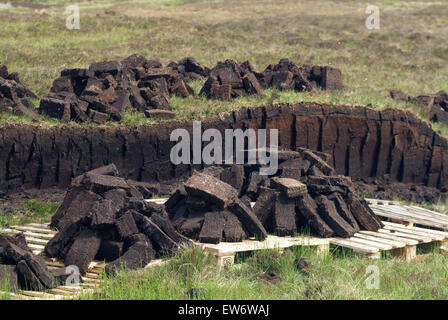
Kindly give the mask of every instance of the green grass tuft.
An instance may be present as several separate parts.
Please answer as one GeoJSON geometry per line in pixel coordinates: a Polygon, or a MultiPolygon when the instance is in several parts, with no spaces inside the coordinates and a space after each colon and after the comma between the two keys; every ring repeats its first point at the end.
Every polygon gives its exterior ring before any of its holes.
{"type": "Polygon", "coordinates": [[[52,203],[46,203],[36,199],[32,199],[22,204],[19,208],[8,214],[0,215],[0,227],[5,227],[13,225],[21,225],[29,223],[44,223],[49,222],[51,218],[57,210],[60,204],[52,203]]]}

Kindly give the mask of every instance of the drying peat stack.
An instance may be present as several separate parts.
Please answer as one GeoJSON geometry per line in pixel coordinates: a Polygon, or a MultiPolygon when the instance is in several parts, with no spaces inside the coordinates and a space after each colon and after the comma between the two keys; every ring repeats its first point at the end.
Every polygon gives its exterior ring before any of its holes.
{"type": "Polygon", "coordinates": [[[430,121],[444,123],[442,124],[448,125],[448,93],[444,91],[440,91],[434,94],[426,94],[415,97],[408,96],[402,92],[397,90],[393,90],[389,92],[391,96],[394,100],[403,101],[408,101],[416,104],[420,106],[428,116],[430,121]]]}
{"type": "Polygon", "coordinates": [[[315,66],[305,65],[299,66],[287,59],[281,59],[277,65],[270,65],[263,71],[263,79],[261,82],[264,87],[272,87],[282,91],[287,90],[307,91],[310,92],[320,87],[323,90],[343,90],[344,86],[342,80],[342,72],[338,69],[327,66],[315,66]]]}
{"type": "Polygon", "coordinates": [[[112,61],[92,63],[88,69],[73,69],[63,70],[60,77],[54,81],[49,94],[41,100],[40,111],[49,116],[65,120],[104,122],[110,118],[119,121],[128,107],[144,113],[149,117],[158,117],[173,118],[169,102],[170,94],[185,97],[195,93],[184,81],[178,71],[168,67],[164,68],[158,60],[148,60],[143,56],[135,54],[121,61],[112,61]]]}
{"type": "Polygon", "coordinates": [[[278,64],[268,66],[263,72],[259,72],[255,66],[249,61],[239,64],[231,60],[220,62],[210,71],[209,76],[200,93],[212,99],[228,100],[232,98],[248,95],[262,95],[265,88],[271,87],[282,91],[291,90],[312,92],[317,88],[324,90],[343,90],[342,74],[340,70],[327,66],[313,66],[305,65],[299,66],[287,59],[281,59],[278,64]]]}
{"type": "Polygon", "coordinates": [[[234,187],[211,175],[195,171],[190,179],[170,197],[165,206],[176,228],[183,234],[188,237],[202,242],[213,243],[218,243],[222,241],[241,241],[250,237],[255,237],[262,240],[267,236],[267,232],[252,210],[249,202],[244,199],[238,198],[238,191],[234,187]]]}
{"type": "Polygon", "coordinates": [[[23,84],[19,80],[18,72],[8,73],[8,68],[0,63],[0,113],[6,113],[22,115],[26,115],[37,121],[39,115],[33,111],[35,108],[34,104],[28,98],[37,98],[37,96],[23,84]]]}
{"type": "Polygon", "coordinates": [[[201,173],[195,173],[187,182],[183,188],[179,188],[169,199],[165,205],[172,221],[178,231],[189,237],[205,242],[240,241],[254,235],[265,235],[264,231],[281,236],[292,235],[304,228],[310,228],[313,234],[323,237],[339,236],[348,237],[360,230],[376,231],[383,226],[380,221],[369,208],[365,201],[358,197],[354,191],[354,187],[349,177],[336,175],[334,169],[326,162],[330,158],[325,154],[304,149],[297,151],[278,151],[279,169],[275,176],[264,176],[259,174],[259,167],[255,165],[236,165],[225,167],[208,167],[201,173]],[[255,204],[252,210],[250,205],[253,200],[255,204]]]}
{"type": "Polygon", "coordinates": [[[177,62],[172,62],[167,65],[167,67],[171,68],[179,73],[182,78],[186,79],[195,80],[199,80],[209,76],[210,72],[209,68],[203,66],[192,57],[187,57],[177,62]]]}
{"type": "Polygon", "coordinates": [[[31,250],[28,246],[24,235],[21,233],[13,236],[0,233],[0,284],[9,283],[9,289],[15,293],[18,289],[39,290],[53,288],[58,283],[58,277],[53,275],[51,271],[47,269],[47,267],[43,258],[33,254],[31,250]]]}
{"type": "Polygon", "coordinates": [[[262,88],[256,76],[258,73],[253,65],[249,62],[239,64],[232,60],[229,59],[224,62],[219,62],[210,72],[208,78],[200,92],[200,94],[212,99],[227,100],[247,95],[262,95],[262,88]]]}
{"type": "Polygon", "coordinates": [[[155,255],[171,253],[189,241],[175,231],[163,206],[146,202],[134,183],[120,177],[114,164],[95,169],[73,179],[72,183],[59,209],[52,218],[51,226],[60,230],[48,243],[45,248],[46,256],[63,259],[66,265],[76,265],[82,275],[86,272],[91,261],[95,259],[110,262],[106,266],[106,272],[112,272],[123,266],[130,268],[137,268],[145,266],[155,255]]]}
{"type": "Polygon", "coordinates": [[[365,201],[356,195],[353,183],[349,177],[335,174],[334,169],[326,162],[330,160],[326,154],[300,148],[298,152],[291,151],[279,152],[279,169],[275,177],[260,177],[256,171],[252,171],[249,175],[248,185],[246,191],[256,202],[254,208],[255,213],[269,232],[281,235],[291,235],[298,230],[309,227],[314,234],[323,237],[337,236],[342,237],[349,237],[359,230],[377,231],[383,225],[370,209],[365,201]],[[257,181],[261,178],[261,183],[257,181]]]}

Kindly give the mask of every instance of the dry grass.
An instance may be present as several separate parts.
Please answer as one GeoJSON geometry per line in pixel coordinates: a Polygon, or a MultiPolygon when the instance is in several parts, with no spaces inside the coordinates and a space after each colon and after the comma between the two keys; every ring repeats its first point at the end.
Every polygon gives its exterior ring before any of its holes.
{"type": "MultiPolygon", "coordinates": [[[[178,118],[195,118],[250,105],[262,105],[272,102],[287,102],[310,101],[355,105],[371,105],[376,108],[393,107],[406,108],[418,114],[421,110],[411,105],[394,101],[387,96],[390,89],[400,89],[412,96],[448,89],[448,46],[448,26],[445,21],[448,11],[448,3],[440,1],[372,1],[326,0],[322,1],[296,0],[134,0],[122,1],[110,0],[78,1],[81,12],[81,30],[66,30],[64,8],[72,2],[66,0],[33,0],[15,3],[17,9],[0,11],[0,29],[2,30],[0,60],[9,66],[10,70],[19,72],[23,80],[40,96],[45,95],[62,68],[85,67],[96,61],[120,59],[134,53],[160,59],[165,63],[192,55],[210,68],[218,61],[229,58],[237,61],[252,60],[261,71],[269,64],[286,57],[299,63],[336,66],[342,70],[348,90],[343,93],[320,92],[314,96],[293,92],[283,92],[273,99],[272,90],[268,90],[263,98],[247,97],[228,102],[209,101],[198,97],[183,99],[173,98],[171,102],[178,118]],[[365,26],[367,4],[375,4],[381,9],[381,30],[368,30],[365,26]]],[[[128,114],[121,124],[150,122],[141,116],[128,114]]],[[[442,124],[433,127],[448,136],[448,128],[442,124]]],[[[16,117],[3,116],[1,122],[24,120],[16,117]]],[[[202,82],[196,82],[192,84],[199,92],[202,82]]]]}
{"type": "Polygon", "coordinates": [[[412,95],[428,92],[434,92],[448,87],[447,45],[448,29],[445,19],[448,12],[448,4],[444,2],[415,1],[368,1],[379,6],[381,10],[381,29],[377,31],[367,30],[364,25],[366,1],[303,1],[291,0],[269,1],[241,0],[218,1],[160,0],[132,1],[81,1],[81,30],[66,30],[65,23],[64,6],[70,2],[54,0],[43,1],[34,0],[29,6],[0,12],[0,26],[2,30],[0,60],[4,62],[13,70],[17,70],[29,85],[41,95],[46,93],[52,81],[63,67],[84,67],[93,61],[119,59],[136,52],[168,62],[187,56],[193,56],[210,67],[219,60],[230,58],[240,61],[251,59],[260,69],[284,56],[301,63],[333,65],[342,69],[346,83],[352,90],[352,95],[369,95],[373,98],[386,96],[389,88],[401,89],[412,95]]]}

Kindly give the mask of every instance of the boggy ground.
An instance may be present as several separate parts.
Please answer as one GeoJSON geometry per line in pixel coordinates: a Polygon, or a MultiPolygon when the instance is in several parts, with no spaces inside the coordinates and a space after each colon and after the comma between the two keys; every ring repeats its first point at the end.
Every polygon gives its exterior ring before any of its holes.
{"type": "MultiPolygon", "coordinates": [[[[321,102],[371,105],[375,107],[395,106],[407,108],[415,108],[411,103],[395,102],[388,97],[389,89],[399,89],[413,96],[426,92],[435,92],[448,88],[448,67],[445,62],[448,57],[447,47],[448,27],[444,21],[448,11],[448,4],[441,1],[326,1],[307,1],[285,0],[272,2],[251,0],[237,1],[165,0],[125,1],[104,0],[79,2],[81,13],[81,30],[66,30],[64,8],[72,3],[64,0],[34,0],[26,3],[12,1],[16,9],[0,11],[0,26],[2,31],[0,59],[12,71],[18,71],[22,79],[41,97],[48,92],[52,82],[63,68],[84,67],[96,61],[121,59],[137,52],[151,58],[160,58],[164,64],[192,55],[201,63],[211,67],[218,61],[229,58],[238,61],[252,60],[262,71],[269,63],[276,63],[282,56],[301,63],[336,66],[342,70],[345,84],[351,89],[343,93],[321,92],[313,96],[303,93],[266,91],[265,97],[242,98],[229,102],[218,102],[196,97],[171,99],[178,118],[194,118],[249,105],[259,105],[269,102],[295,102],[306,100],[321,102]],[[381,9],[381,29],[373,31],[365,28],[365,9],[368,4],[375,4],[381,9]]],[[[127,114],[122,123],[149,122],[139,115],[127,114]]],[[[191,84],[198,92],[203,83],[195,81],[191,84]]],[[[446,127],[437,124],[436,128],[446,132],[446,127]]],[[[12,121],[10,116],[2,116],[3,121],[12,121]]]]}

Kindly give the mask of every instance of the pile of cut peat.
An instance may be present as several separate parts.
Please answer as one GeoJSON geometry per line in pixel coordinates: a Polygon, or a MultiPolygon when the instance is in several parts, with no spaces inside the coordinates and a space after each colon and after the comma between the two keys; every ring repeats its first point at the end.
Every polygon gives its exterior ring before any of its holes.
{"type": "Polygon", "coordinates": [[[148,60],[143,56],[135,54],[121,61],[112,61],[93,63],[86,69],[69,69],[61,71],[61,77],[54,81],[49,94],[40,101],[40,111],[46,115],[64,120],[104,122],[110,118],[114,120],[120,120],[124,112],[129,108],[145,113],[147,117],[155,117],[170,118],[174,117],[169,103],[171,94],[182,97],[186,97],[195,92],[183,81],[184,76],[171,67],[165,67],[157,60],[148,60]]]}
{"type": "Polygon", "coordinates": [[[37,98],[37,96],[23,84],[21,82],[17,72],[9,73],[7,67],[0,63],[0,113],[5,113],[21,115],[26,115],[35,120],[39,118],[37,113],[34,111],[35,107],[29,98],[37,98]]]}
{"type": "Polygon", "coordinates": [[[240,241],[252,237],[262,240],[266,238],[267,233],[264,227],[251,208],[250,202],[243,198],[238,198],[238,190],[214,176],[204,173],[198,172],[194,172],[192,177],[167,200],[165,206],[175,226],[181,233],[190,238],[208,243],[218,243],[222,241],[240,241]]]}
{"type": "Polygon", "coordinates": [[[170,253],[176,250],[183,244],[188,244],[189,240],[176,232],[169,219],[163,205],[146,202],[142,194],[138,189],[142,185],[120,177],[114,164],[95,169],[73,179],[72,183],[59,209],[52,218],[51,227],[61,230],[48,243],[45,248],[45,254],[49,257],[56,257],[62,259],[66,266],[74,265],[78,267],[81,274],[86,272],[91,261],[95,260],[104,260],[108,263],[105,270],[109,273],[124,267],[130,269],[143,267],[147,264],[156,256],[170,253]]]}
{"type": "Polygon", "coordinates": [[[34,254],[28,246],[24,235],[20,233],[15,236],[0,234],[0,284],[4,285],[8,283],[9,288],[12,292],[16,292],[19,288],[24,289],[38,290],[54,288],[61,279],[60,274],[52,274],[55,272],[48,269],[43,258],[34,254]]]}
{"type": "Polygon", "coordinates": [[[187,57],[182,59],[178,62],[172,62],[167,65],[167,67],[172,69],[178,72],[183,79],[195,80],[199,80],[206,77],[210,74],[210,69],[203,66],[192,57],[187,57]]]}
{"type": "Polygon", "coordinates": [[[311,66],[306,64],[299,66],[287,59],[281,59],[278,64],[268,66],[263,73],[263,78],[262,85],[265,87],[272,87],[282,91],[287,90],[307,91],[311,92],[320,87],[323,90],[343,90],[344,88],[342,77],[342,73],[339,69],[328,66],[311,66]]]}
{"type": "Polygon", "coordinates": [[[212,99],[229,100],[232,98],[249,95],[262,95],[265,88],[271,87],[281,91],[290,90],[313,92],[318,88],[325,90],[343,90],[342,74],[340,70],[327,66],[313,66],[305,65],[299,66],[287,59],[281,59],[277,65],[269,65],[263,72],[259,72],[255,66],[249,61],[239,64],[231,60],[220,62],[210,71],[209,76],[200,93],[212,99]]]}
{"type": "Polygon", "coordinates": [[[404,93],[395,89],[390,92],[391,97],[395,100],[415,103],[423,109],[424,113],[428,115],[430,121],[444,123],[442,124],[448,125],[448,93],[442,90],[434,94],[425,94],[414,97],[408,96],[404,93]]]}
{"type": "Polygon", "coordinates": [[[207,168],[202,172],[195,172],[191,178],[169,198],[165,205],[173,224],[179,232],[190,238],[205,242],[218,243],[222,241],[240,241],[254,236],[262,240],[269,233],[282,236],[293,235],[307,227],[314,235],[325,237],[337,236],[342,237],[349,237],[359,230],[377,231],[383,225],[363,199],[357,196],[351,178],[335,174],[334,168],[327,164],[328,155],[304,149],[297,151],[278,151],[279,169],[275,176],[260,175],[258,165],[235,165],[224,167],[213,166],[207,168]],[[256,201],[252,210],[251,204],[256,201]]]}
{"type": "Polygon", "coordinates": [[[287,59],[281,59],[278,64],[268,66],[263,72],[259,72],[252,62],[247,61],[240,64],[231,60],[220,62],[211,70],[190,57],[171,63],[164,67],[158,60],[149,60],[137,53],[121,61],[111,61],[92,63],[88,69],[67,69],[62,71],[60,77],[54,81],[49,93],[40,102],[40,112],[51,117],[81,122],[88,121],[103,123],[110,119],[119,121],[127,109],[144,112],[147,117],[160,118],[174,118],[169,102],[172,94],[183,98],[196,93],[184,80],[192,80],[207,79],[199,94],[212,99],[226,100],[247,95],[262,95],[265,88],[272,87],[279,90],[293,90],[313,92],[317,87],[326,90],[343,90],[342,75],[341,70],[326,66],[297,65],[287,59]]]}

